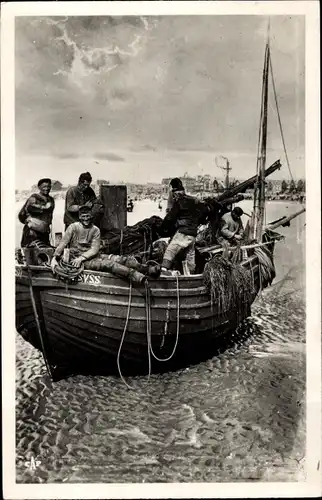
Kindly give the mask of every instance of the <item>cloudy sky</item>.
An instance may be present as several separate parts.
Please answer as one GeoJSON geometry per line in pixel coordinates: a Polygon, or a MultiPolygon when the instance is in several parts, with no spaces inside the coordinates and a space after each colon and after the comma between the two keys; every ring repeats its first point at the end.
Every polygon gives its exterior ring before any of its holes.
{"type": "MultiPolygon", "coordinates": [[[[257,145],[261,83],[267,20],[259,16],[182,16],[142,17],[99,17],[16,18],[16,147],[18,168],[22,169],[28,158],[52,157],[51,158],[99,157],[113,158],[113,151],[122,151],[122,157],[127,159],[127,152],[144,151],[158,155],[171,151],[212,151],[241,158],[254,156],[257,145]]],[[[271,54],[287,147],[296,178],[304,174],[304,79],[304,19],[300,17],[271,17],[271,54]]],[[[272,93],[270,99],[268,150],[273,160],[281,156],[281,143],[272,93]]],[[[254,172],[245,170],[243,177],[254,172]]],[[[141,168],[142,179],[147,174],[141,168]]]]}

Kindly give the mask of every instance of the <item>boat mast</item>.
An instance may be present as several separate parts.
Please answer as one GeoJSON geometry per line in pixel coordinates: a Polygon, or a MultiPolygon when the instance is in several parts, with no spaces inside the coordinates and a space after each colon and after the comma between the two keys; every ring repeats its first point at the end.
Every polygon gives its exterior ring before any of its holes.
{"type": "Polygon", "coordinates": [[[261,109],[258,147],[257,162],[257,181],[254,192],[253,227],[253,236],[257,241],[261,241],[264,223],[265,207],[265,173],[266,159],[267,137],[267,118],[268,96],[268,88],[269,66],[270,57],[269,34],[269,25],[268,28],[268,34],[265,51],[263,75],[261,109]]]}

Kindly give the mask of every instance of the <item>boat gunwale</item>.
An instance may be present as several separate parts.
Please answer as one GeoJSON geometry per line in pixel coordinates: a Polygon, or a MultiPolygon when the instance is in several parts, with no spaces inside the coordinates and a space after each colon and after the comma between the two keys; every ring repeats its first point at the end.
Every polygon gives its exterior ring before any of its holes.
{"type": "MultiPolygon", "coordinates": [[[[159,281],[171,281],[176,282],[177,278],[182,282],[191,280],[193,281],[198,279],[199,280],[203,278],[203,273],[199,274],[172,276],[160,276],[154,279],[150,278],[151,282],[155,283],[159,281]]],[[[28,270],[28,268],[33,271],[39,271],[43,273],[46,271],[52,271],[48,267],[32,265],[27,265],[17,263],[14,265],[22,270],[28,270]]],[[[84,269],[83,273],[90,274],[110,278],[124,280],[120,277],[108,272],[84,269]]],[[[253,261],[258,259],[256,255],[254,255],[241,262],[241,265],[244,266],[253,261]]]]}

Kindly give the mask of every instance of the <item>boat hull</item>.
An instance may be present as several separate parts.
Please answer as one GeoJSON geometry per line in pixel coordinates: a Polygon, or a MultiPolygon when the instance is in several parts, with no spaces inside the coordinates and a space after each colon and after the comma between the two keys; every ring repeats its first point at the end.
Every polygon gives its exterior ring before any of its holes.
{"type": "MultiPolygon", "coordinates": [[[[144,286],[130,286],[128,282],[107,273],[91,271],[84,271],[81,282],[73,285],[66,285],[54,277],[49,269],[35,266],[25,267],[16,265],[16,329],[25,340],[44,353],[55,379],[74,374],[110,374],[118,372],[118,353],[120,366],[123,374],[142,374],[150,371],[159,372],[177,369],[210,357],[216,352],[243,320],[251,314],[250,306],[238,314],[236,310],[222,311],[212,300],[203,283],[203,275],[159,278],[149,281],[148,294],[144,286]],[[157,358],[172,358],[165,362],[156,361],[149,348],[149,341],[157,358]],[[176,343],[175,353],[171,354],[176,343]],[[149,368],[149,352],[151,363],[149,368]]],[[[243,264],[251,268],[254,281],[254,300],[259,288],[258,263],[255,256],[243,264]]]]}

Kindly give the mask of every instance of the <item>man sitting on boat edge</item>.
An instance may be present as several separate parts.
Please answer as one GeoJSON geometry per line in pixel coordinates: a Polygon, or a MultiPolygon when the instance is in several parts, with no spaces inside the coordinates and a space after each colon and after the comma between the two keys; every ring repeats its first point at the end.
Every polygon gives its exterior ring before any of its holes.
{"type": "Polygon", "coordinates": [[[88,206],[92,211],[94,219],[93,221],[96,226],[100,226],[100,220],[103,214],[104,209],[102,201],[98,199],[94,191],[90,186],[93,178],[89,172],[84,172],[79,177],[77,186],[70,187],[66,192],[64,217],[65,229],[67,229],[69,225],[79,220],[79,210],[81,206],[88,206]]]}
{"type": "Polygon", "coordinates": [[[51,264],[53,272],[57,264],[57,259],[59,259],[63,253],[64,249],[69,245],[71,257],[74,259],[70,263],[75,267],[80,267],[82,263],[95,257],[99,254],[100,246],[100,231],[98,227],[93,224],[93,215],[89,206],[80,206],[78,211],[79,215],[79,221],[73,223],[68,226],[62,239],[55,251],[51,264]]]}
{"type": "Polygon", "coordinates": [[[52,223],[53,213],[55,206],[55,201],[49,194],[51,190],[51,179],[47,178],[41,178],[38,182],[39,193],[32,194],[27,200],[18,214],[19,221],[24,224],[21,243],[21,247],[29,247],[38,242],[49,247],[50,245],[49,237],[50,233],[50,226],[52,223]]]}
{"type": "Polygon", "coordinates": [[[218,231],[217,240],[224,248],[228,248],[236,245],[243,239],[244,233],[244,229],[243,224],[241,218],[244,212],[240,207],[235,207],[232,211],[224,214],[221,218],[220,223],[220,227],[218,231]]]}

